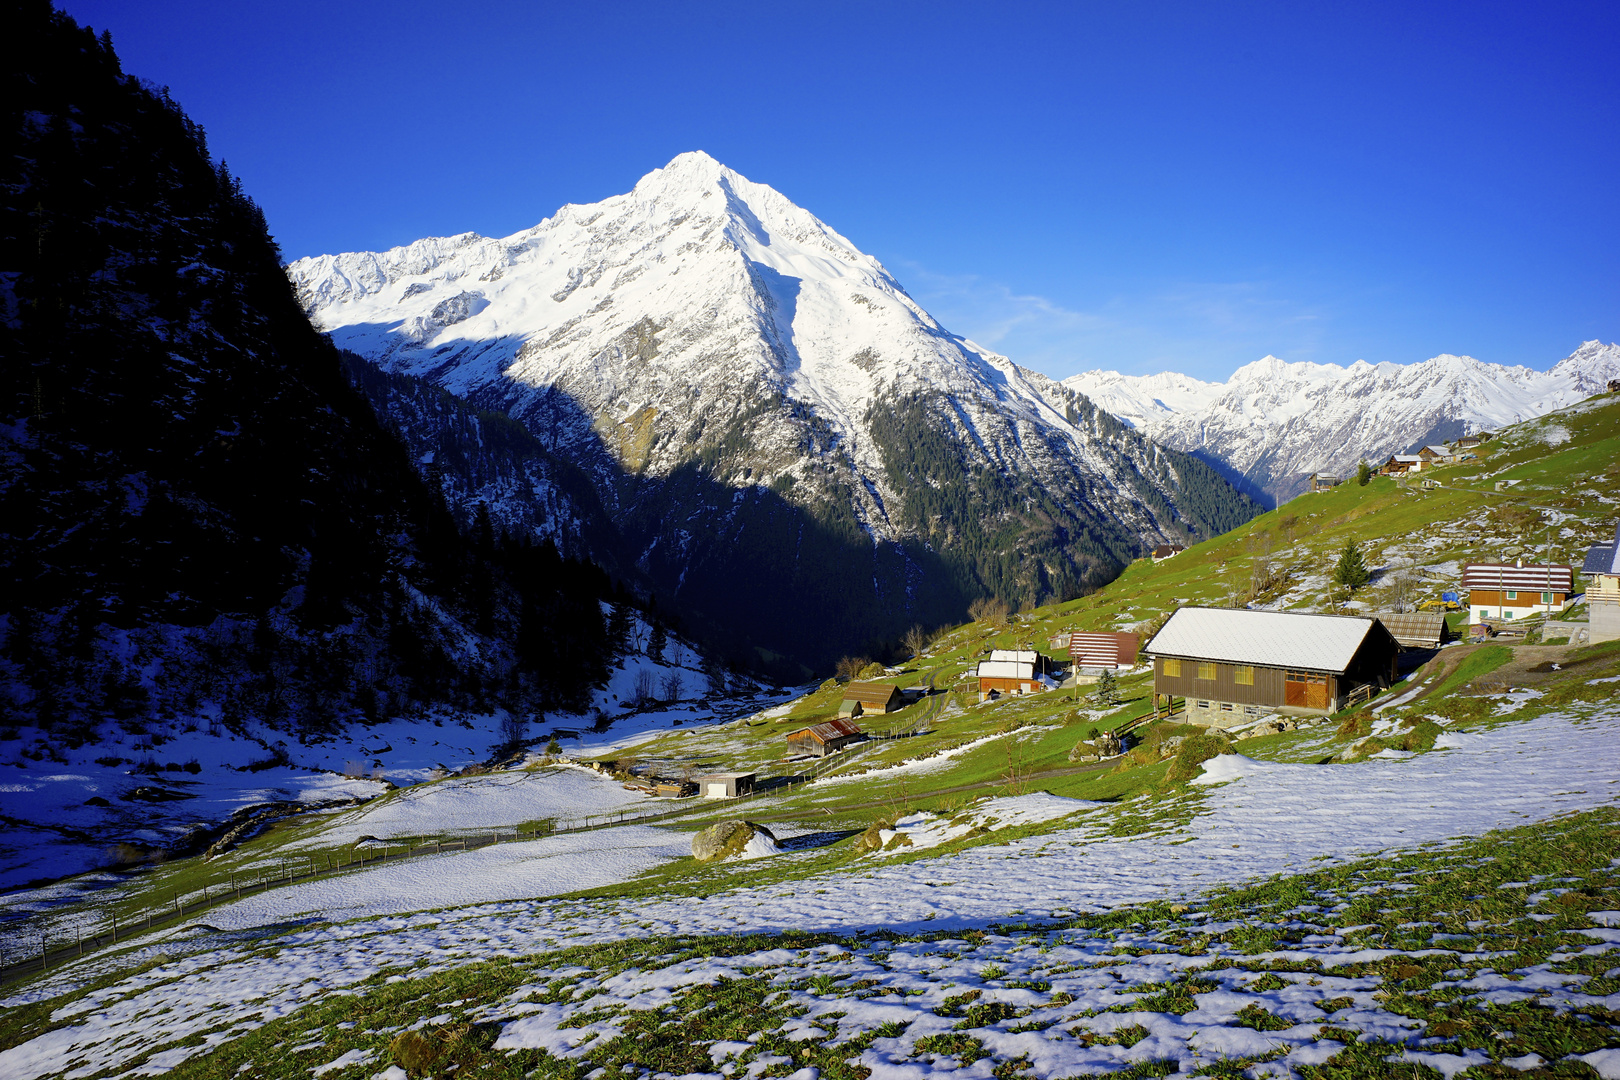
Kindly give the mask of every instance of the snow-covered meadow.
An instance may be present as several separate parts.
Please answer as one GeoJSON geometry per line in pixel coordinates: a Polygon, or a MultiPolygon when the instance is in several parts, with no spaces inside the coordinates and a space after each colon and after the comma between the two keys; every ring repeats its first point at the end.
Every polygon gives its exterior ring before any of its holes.
{"type": "MultiPolygon", "coordinates": [[[[1411,1037],[1413,1054],[1434,1053],[1371,996],[1380,983],[1369,973],[1340,977],[1334,968],[1381,961],[1403,950],[1350,941],[1354,930],[1322,913],[1291,916],[1304,927],[1286,955],[1308,952],[1322,970],[1308,979],[1280,976],[1254,991],[1255,970],[1211,964],[1235,950],[1183,954],[1151,943],[1156,930],[979,935],[1007,919],[1041,922],[1175,901],[1196,909],[1209,890],[1339,864],[1363,854],[1414,849],[1615,803],[1620,784],[1612,765],[1620,707],[1603,704],[1444,737],[1444,748],[1424,755],[1387,755],[1353,765],[1303,765],[1216,758],[1205,785],[1171,803],[1080,806],[1076,823],[1008,842],[897,862],[892,855],[865,857],[852,871],[697,895],[549,901],[515,899],[513,880],[552,859],[608,862],[666,858],[690,837],[646,826],[601,830],[574,852],[513,844],[318,882],[330,895],[292,886],[215,910],[209,928],[167,933],[77,965],[3,1003],[10,1007],[68,990],[78,981],[142,959],[161,958],[156,968],[112,983],[69,1009],[85,1019],[0,1054],[0,1073],[21,1077],[124,1068],[137,1052],[160,1047],[143,1068],[167,1067],[371,978],[429,980],[491,959],[540,957],[552,950],[637,940],[655,943],[639,972],[619,981],[578,968],[531,973],[531,992],[479,1004],[485,1016],[500,1019],[502,1048],[548,1046],[568,1054],[596,1023],[605,1041],[618,1020],[600,1019],[576,1028],[565,1000],[529,1009],[555,977],[601,990],[626,1013],[663,1008],[692,988],[772,969],[757,955],[737,955],[698,964],[673,962],[655,942],[673,937],[751,934],[923,935],[915,949],[880,943],[781,960],[779,979],[857,980],[859,992],[825,990],[802,1024],[835,1007],[847,1015],[819,1026],[834,1044],[902,1024],[904,1033],[873,1036],[858,1053],[873,1071],[910,1076],[948,1066],[927,1047],[968,1045],[946,1036],[970,1019],[974,1041],[997,1058],[1028,1053],[1043,1077],[1159,1056],[1195,1069],[1201,1055],[1247,1055],[1264,1041],[1284,1069],[1336,1049],[1291,1028],[1324,1024],[1395,1039],[1411,1037]],[[1122,1010],[1079,1024],[1090,1036],[1011,1031],[1018,1010],[1047,1006],[1062,990],[1055,1021],[1072,1022],[1103,995],[1122,1010]],[[1196,968],[1195,1003],[1182,1012],[1122,1008],[1196,968]],[[446,880],[449,909],[411,916],[406,891],[446,880]],[[974,1015],[960,996],[975,989],[1006,1008],[974,1015]],[[1275,1018],[1252,1030],[1231,1020],[1251,1004],[1275,1018]],[[1133,1023],[1148,1033],[1127,1046],[1104,1037],[1133,1023]],[[973,948],[943,948],[938,933],[973,937],[973,948]],[[926,1019],[940,1009],[955,1017],[945,1026],[926,1019]],[[1316,998],[1345,1002],[1310,1012],[1316,998]]],[[[1489,953],[1487,946],[1448,944],[1427,933],[1414,955],[1489,953]]],[[[730,1058],[761,1060],[758,1050],[713,1044],[715,1073],[730,1058]]],[[[1543,972],[1541,982],[1563,994],[1578,994],[1581,980],[1543,972]]],[[[1488,989],[1494,976],[1473,962],[1461,970],[1488,989]]],[[[1591,949],[1611,948],[1620,930],[1593,936],[1591,949]]],[[[989,1075],[990,1058],[959,1065],[989,1075]]],[[[1177,929],[1209,935],[1214,923],[1177,929]]]]}

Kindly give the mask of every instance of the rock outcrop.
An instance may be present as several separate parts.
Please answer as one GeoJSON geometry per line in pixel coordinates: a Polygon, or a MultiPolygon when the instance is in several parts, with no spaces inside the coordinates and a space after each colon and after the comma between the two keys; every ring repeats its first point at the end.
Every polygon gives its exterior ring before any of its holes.
{"type": "Polygon", "coordinates": [[[776,837],[769,829],[760,824],[738,819],[719,822],[704,829],[694,836],[692,844],[693,858],[702,863],[714,862],[744,854],[756,837],[763,837],[774,849],[776,837]]]}

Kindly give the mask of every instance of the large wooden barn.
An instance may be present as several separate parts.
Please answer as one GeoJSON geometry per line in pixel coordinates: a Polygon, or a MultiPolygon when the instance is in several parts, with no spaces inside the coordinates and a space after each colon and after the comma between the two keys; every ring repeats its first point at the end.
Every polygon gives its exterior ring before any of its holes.
{"type": "Polygon", "coordinates": [[[1216,727],[1238,726],[1270,713],[1289,715],[1325,715],[1338,710],[1359,687],[1385,688],[1395,680],[1399,643],[1377,618],[1189,607],[1177,610],[1142,651],[1154,661],[1154,705],[1162,699],[1185,698],[1187,722],[1216,727]]]}

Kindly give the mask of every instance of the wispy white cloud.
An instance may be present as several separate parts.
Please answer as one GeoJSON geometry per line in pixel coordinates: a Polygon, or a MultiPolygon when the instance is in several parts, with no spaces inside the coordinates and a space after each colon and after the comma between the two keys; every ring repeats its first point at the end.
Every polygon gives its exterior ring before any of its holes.
{"type": "Polygon", "coordinates": [[[1113,293],[1085,306],[1067,304],[1042,295],[1018,292],[1005,284],[975,275],[947,275],[910,263],[901,265],[911,292],[947,329],[1005,354],[1017,362],[1059,378],[1099,366],[1141,375],[1170,369],[1205,379],[1224,380],[1235,368],[1269,353],[1291,360],[1316,360],[1330,312],[1291,298],[1271,282],[1175,283],[1113,293]]]}

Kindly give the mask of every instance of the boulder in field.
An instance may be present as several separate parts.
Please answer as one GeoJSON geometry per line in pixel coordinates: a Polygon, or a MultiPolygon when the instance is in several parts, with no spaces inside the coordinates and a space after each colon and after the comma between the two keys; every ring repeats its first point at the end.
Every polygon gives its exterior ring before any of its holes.
{"type": "Polygon", "coordinates": [[[775,835],[762,825],[738,819],[719,822],[702,830],[693,837],[692,848],[694,858],[704,863],[717,861],[746,853],[769,854],[775,847],[775,835]],[[756,838],[762,842],[755,844],[756,838]]]}

